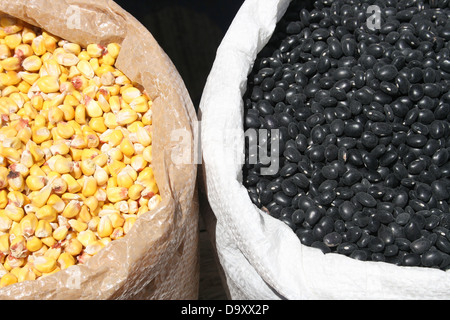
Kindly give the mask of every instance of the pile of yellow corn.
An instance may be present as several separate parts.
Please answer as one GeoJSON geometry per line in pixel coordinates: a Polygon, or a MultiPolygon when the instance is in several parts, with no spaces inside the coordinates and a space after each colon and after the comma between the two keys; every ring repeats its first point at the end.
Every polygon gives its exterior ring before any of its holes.
{"type": "Polygon", "coordinates": [[[152,158],[152,120],[151,101],[142,89],[114,67],[121,45],[114,43],[104,46],[92,44],[84,48],[28,25],[12,17],[1,17],[0,22],[0,261],[0,287],[18,282],[37,279],[76,264],[83,264],[111,241],[124,237],[140,215],[154,208],[161,200],[151,166],[152,158]]]}

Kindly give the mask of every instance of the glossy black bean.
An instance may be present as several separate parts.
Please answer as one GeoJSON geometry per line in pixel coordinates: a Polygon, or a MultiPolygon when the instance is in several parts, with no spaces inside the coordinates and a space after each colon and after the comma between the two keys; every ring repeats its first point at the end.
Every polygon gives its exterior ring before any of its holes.
{"type": "Polygon", "coordinates": [[[423,266],[428,267],[439,267],[443,260],[443,257],[441,252],[437,250],[429,250],[421,255],[421,262],[423,266]]]}
{"type": "Polygon", "coordinates": [[[370,128],[372,132],[378,136],[384,137],[392,134],[392,125],[388,123],[382,122],[373,122],[370,128]]]}
{"type": "Polygon", "coordinates": [[[377,202],[375,198],[369,194],[368,194],[364,192],[358,192],[355,196],[356,201],[357,201],[362,205],[365,207],[369,207],[372,208],[376,206],[377,202]]]}
{"type": "Polygon", "coordinates": [[[436,199],[437,200],[444,200],[449,199],[450,195],[448,191],[448,184],[445,183],[441,180],[435,180],[437,181],[433,181],[431,185],[431,190],[433,195],[436,199]]]}
{"type": "Polygon", "coordinates": [[[406,266],[419,266],[421,263],[421,259],[420,255],[412,253],[407,253],[409,254],[404,255],[401,261],[401,265],[406,266]]]}
{"type": "Polygon", "coordinates": [[[380,67],[375,74],[376,77],[381,81],[392,81],[397,76],[398,72],[397,68],[395,66],[391,65],[385,65],[381,67],[380,67]]]}

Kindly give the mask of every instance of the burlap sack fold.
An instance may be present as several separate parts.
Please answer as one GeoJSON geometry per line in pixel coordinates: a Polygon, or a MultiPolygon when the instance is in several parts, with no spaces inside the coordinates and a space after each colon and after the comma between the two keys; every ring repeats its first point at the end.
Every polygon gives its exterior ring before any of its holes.
{"type": "Polygon", "coordinates": [[[142,85],[153,101],[153,160],[152,164],[163,201],[156,209],[140,216],[129,233],[122,239],[113,241],[85,264],[73,266],[49,276],[33,281],[26,281],[0,289],[0,299],[197,299],[199,274],[198,251],[198,202],[196,188],[197,166],[187,161],[181,163],[172,161],[179,152],[194,153],[189,142],[193,140],[193,124],[197,119],[194,107],[184,84],[174,65],[147,29],[113,1],[103,0],[93,2],[85,0],[1,0],[0,5],[0,14],[8,14],[65,39],[85,46],[89,43],[107,44],[111,42],[119,42],[123,47],[115,65],[132,80],[142,85]],[[172,133],[178,131],[185,132],[190,140],[181,145],[172,133]]]}

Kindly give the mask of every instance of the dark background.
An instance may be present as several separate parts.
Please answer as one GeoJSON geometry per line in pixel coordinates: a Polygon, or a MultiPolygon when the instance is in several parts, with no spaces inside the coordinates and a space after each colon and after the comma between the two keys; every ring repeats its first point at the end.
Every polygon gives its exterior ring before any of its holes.
{"type": "MultiPolygon", "coordinates": [[[[217,49],[244,0],[130,0],[115,0],[118,4],[141,22],[152,34],[177,68],[184,81],[196,109],[197,110],[206,81],[214,61],[217,49]]],[[[227,300],[229,296],[227,289],[224,285],[224,277],[217,259],[213,237],[207,231],[202,217],[199,221],[199,243],[200,265],[199,300],[227,300]]],[[[204,205],[206,201],[204,195],[200,202],[204,205]]],[[[202,210],[209,210],[205,206],[202,210]]]]}
{"type": "Polygon", "coordinates": [[[185,83],[195,107],[198,108],[205,83],[215,58],[216,51],[234,17],[245,0],[115,0],[115,2],[139,20],[151,33],[174,63],[185,83]]]}

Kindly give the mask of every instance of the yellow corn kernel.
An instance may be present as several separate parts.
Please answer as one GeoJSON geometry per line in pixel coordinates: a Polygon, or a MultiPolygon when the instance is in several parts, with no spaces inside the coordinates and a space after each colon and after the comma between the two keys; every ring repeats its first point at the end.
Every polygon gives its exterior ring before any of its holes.
{"type": "MultiPolygon", "coordinates": [[[[92,217],[87,206],[88,205],[83,205],[78,216],[79,220],[79,221],[87,223],[88,222],[89,222],[92,217]]],[[[90,197],[87,199],[92,198],[96,198],[94,197],[90,197]]],[[[94,209],[93,211],[95,211],[94,209]]]]}
{"type": "Polygon", "coordinates": [[[93,216],[91,220],[88,223],[88,229],[94,232],[97,230],[97,227],[101,218],[98,216],[93,216]]]}
{"type": "Polygon", "coordinates": [[[6,215],[5,210],[0,210],[0,231],[5,232],[6,232],[11,228],[12,224],[12,219],[11,219],[6,215]]]}
{"type": "Polygon", "coordinates": [[[22,108],[25,101],[24,100],[23,96],[19,93],[19,89],[15,86],[9,86],[5,88],[2,93],[3,97],[10,97],[16,103],[19,108],[22,108]]]}
{"type": "Polygon", "coordinates": [[[67,123],[63,122],[59,122],[57,125],[57,132],[62,138],[66,139],[70,139],[75,133],[75,131],[71,125],[67,123]]]}
{"type": "Polygon", "coordinates": [[[62,270],[66,269],[67,268],[76,264],[76,261],[74,257],[70,254],[66,252],[63,252],[58,258],[57,262],[61,269],[62,270]]]}
{"type": "Polygon", "coordinates": [[[35,236],[31,236],[33,237],[28,238],[26,244],[26,246],[27,250],[31,252],[35,252],[41,249],[43,245],[42,241],[37,237],[35,236]]]}
{"type": "Polygon", "coordinates": [[[15,56],[19,57],[19,59],[24,59],[33,55],[33,51],[30,45],[25,43],[21,43],[23,44],[19,44],[14,50],[15,56]]]}
{"type": "Polygon", "coordinates": [[[55,38],[51,37],[44,37],[44,41],[43,39],[45,49],[49,52],[53,53],[55,50],[57,46],[57,42],[55,38]]]}
{"type": "Polygon", "coordinates": [[[27,196],[20,192],[16,191],[10,191],[7,196],[7,197],[9,201],[8,205],[9,204],[13,205],[17,207],[22,207],[30,202],[27,196]]]}
{"type": "Polygon", "coordinates": [[[80,104],[79,106],[78,104],[75,110],[75,121],[80,124],[86,124],[86,108],[85,106],[80,104]]]}
{"type": "Polygon", "coordinates": [[[1,190],[0,193],[0,209],[4,209],[7,205],[9,200],[8,201],[7,195],[7,191],[5,190],[1,190]]]}
{"type": "Polygon", "coordinates": [[[90,159],[85,159],[81,161],[80,167],[82,171],[83,174],[87,176],[91,176],[95,173],[96,167],[96,165],[94,161],[90,159]]]}
{"type": "Polygon", "coordinates": [[[109,215],[102,216],[97,227],[97,233],[101,238],[110,236],[113,230],[112,222],[111,221],[108,216],[109,215]]]}
{"type": "Polygon", "coordinates": [[[96,118],[91,118],[89,122],[89,126],[95,130],[96,132],[101,133],[105,132],[108,129],[106,125],[105,124],[105,119],[102,117],[94,117],[96,118]]]}
{"type": "Polygon", "coordinates": [[[58,80],[61,75],[61,67],[57,61],[53,59],[48,59],[43,62],[43,66],[40,71],[40,75],[43,76],[52,76],[58,78],[58,80]]]}
{"type": "Polygon", "coordinates": [[[97,189],[97,182],[95,178],[91,176],[88,176],[84,178],[84,182],[82,192],[83,196],[87,197],[92,196],[96,193],[97,189]]]}
{"type": "Polygon", "coordinates": [[[68,53],[71,53],[76,55],[78,56],[80,54],[81,50],[81,46],[79,44],[73,43],[66,43],[63,45],[63,49],[68,53]]]}
{"type": "Polygon", "coordinates": [[[53,155],[65,155],[69,153],[70,151],[70,150],[69,146],[65,143],[58,143],[50,146],[50,150],[53,155]]]}
{"type": "Polygon", "coordinates": [[[88,53],[91,58],[97,58],[102,57],[106,50],[106,48],[100,45],[96,44],[89,44],[86,48],[86,52],[88,53]]]}
{"type": "Polygon", "coordinates": [[[106,193],[108,200],[113,203],[128,199],[128,189],[123,187],[110,187],[112,188],[107,188],[106,193]]]}
{"type": "Polygon", "coordinates": [[[143,155],[136,155],[132,157],[130,161],[130,165],[136,172],[140,172],[146,168],[148,164],[143,155]]]}
{"type": "Polygon", "coordinates": [[[20,225],[22,234],[26,237],[30,237],[35,234],[34,233],[37,227],[38,223],[38,219],[35,214],[31,213],[29,214],[28,214],[20,221],[20,225]]]}
{"type": "Polygon", "coordinates": [[[103,186],[108,180],[108,174],[105,169],[97,165],[96,164],[96,169],[94,175],[94,177],[96,181],[98,186],[103,186]]]}
{"type": "Polygon", "coordinates": [[[45,154],[44,153],[36,143],[32,141],[28,141],[26,147],[30,152],[35,162],[39,162],[44,159],[45,154]]]}
{"type": "Polygon", "coordinates": [[[11,57],[1,61],[0,63],[4,70],[9,71],[16,71],[20,69],[21,68],[21,64],[20,60],[16,57],[11,57]]]}
{"type": "Polygon", "coordinates": [[[40,144],[43,142],[48,140],[51,139],[51,134],[50,130],[46,127],[33,127],[32,130],[32,139],[35,143],[40,144]]]}
{"type": "Polygon", "coordinates": [[[71,228],[75,231],[79,233],[83,231],[87,230],[88,226],[87,223],[84,222],[79,220],[74,219],[70,219],[68,222],[71,228]]]}
{"type": "Polygon", "coordinates": [[[0,252],[4,254],[7,254],[9,251],[10,247],[10,243],[9,234],[5,233],[5,234],[0,235],[0,252]]]}
{"type": "Polygon", "coordinates": [[[53,271],[57,266],[57,260],[52,257],[44,256],[40,256],[35,259],[33,263],[35,269],[36,268],[39,272],[44,273],[48,273],[53,271]]]}
{"type": "Polygon", "coordinates": [[[20,228],[20,224],[18,222],[12,221],[11,227],[9,231],[11,239],[18,236],[22,235],[21,232],[20,228]]]}
{"type": "Polygon", "coordinates": [[[5,287],[14,284],[18,282],[18,280],[16,276],[9,272],[9,273],[6,274],[2,276],[2,277],[0,280],[0,287],[5,287]]]}
{"type": "Polygon", "coordinates": [[[116,177],[120,171],[126,167],[126,166],[123,162],[113,159],[109,160],[108,161],[106,167],[108,170],[111,176],[116,177]]]}
{"type": "Polygon", "coordinates": [[[75,111],[73,107],[68,105],[67,105],[64,104],[59,106],[60,110],[63,111],[64,115],[64,120],[67,121],[73,120],[75,116],[75,111]]]}
{"type": "Polygon", "coordinates": [[[96,75],[97,76],[101,78],[104,74],[113,72],[116,70],[111,66],[113,65],[109,65],[108,62],[115,61],[109,56],[104,56],[99,63],[102,62],[102,65],[94,70],[96,75]],[[104,63],[105,62],[107,63],[104,63]]]}
{"type": "Polygon", "coordinates": [[[74,165],[73,160],[72,162],[70,158],[66,158],[61,156],[54,156],[58,158],[56,160],[55,158],[54,167],[54,171],[55,171],[60,174],[66,174],[72,172],[74,169],[74,165]]]}
{"type": "Polygon", "coordinates": [[[48,220],[39,220],[38,225],[35,232],[35,236],[42,239],[43,238],[51,237],[53,230],[48,220]]]}
{"type": "Polygon", "coordinates": [[[60,87],[58,77],[50,75],[48,75],[41,77],[36,83],[40,90],[45,93],[51,93],[58,92],[60,87]]]}
{"type": "Polygon", "coordinates": [[[51,194],[52,190],[51,186],[49,185],[47,185],[38,191],[33,196],[31,200],[32,205],[38,208],[42,208],[47,202],[51,194]]]}
{"type": "Polygon", "coordinates": [[[1,73],[0,76],[0,84],[6,87],[8,86],[12,86],[16,85],[21,82],[21,78],[16,71],[9,71],[6,73],[1,73]]]}
{"type": "Polygon", "coordinates": [[[109,137],[109,141],[108,142],[112,147],[116,147],[117,146],[121,143],[124,136],[121,130],[116,130],[118,129],[114,130],[113,131],[109,137]]]}
{"type": "Polygon", "coordinates": [[[56,209],[49,205],[44,205],[43,207],[38,209],[36,213],[36,217],[40,220],[45,220],[49,222],[53,222],[56,221],[58,213],[57,213],[56,209]]]}
{"type": "Polygon", "coordinates": [[[27,57],[22,63],[23,68],[27,71],[32,72],[34,72],[39,71],[42,66],[42,60],[38,57],[34,55],[27,57]]]}
{"type": "Polygon", "coordinates": [[[59,226],[54,230],[52,235],[53,237],[56,241],[60,241],[66,238],[67,235],[69,230],[68,229],[65,225],[61,225],[63,226],[59,226]]]}
{"type": "Polygon", "coordinates": [[[133,180],[132,174],[129,172],[130,170],[123,169],[117,176],[117,183],[118,187],[124,187],[128,189],[129,188],[134,184],[135,180],[134,178],[133,180]]]}
{"type": "Polygon", "coordinates": [[[142,154],[143,157],[146,162],[151,163],[152,163],[152,146],[150,145],[151,146],[147,146],[144,150],[142,154]]]}
{"type": "Polygon", "coordinates": [[[121,152],[125,155],[129,157],[133,156],[133,155],[135,152],[132,142],[127,138],[124,138],[121,142],[119,147],[121,152]]]}
{"type": "Polygon", "coordinates": [[[105,245],[102,241],[98,240],[90,244],[85,248],[84,252],[90,255],[94,255],[98,253],[105,245]]]}
{"type": "Polygon", "coordinates": [[[14,205],[9,204],[5,207],[4,211],[5,215],[12,220],[16,222],[20,222],[20,220],[24,217],[25,213],[23,209],[19,207],[14,206],[14,205]]]}
{"type": "Polygon", "coordinates": [[[97,101],[91,99],[90,98],[86,104],[86,111],[88,116],[92,118],[100,117],[103,115],[103,111],[97,101]]]}
{"type": "Polygon", "coordinates": [[[90,79],[94,78],[95,74],[94,70],[91,64],[87,61],[80,58],[81,59],[77,65],[77,68],[80,72],[85,78],[90,79]]]}
{"type": "Polygon", "coordinates": [[[45,47],[44,41],[44,37],[41,35],[36,37],[35,37],[31,43],[31,47],[36,55],[41,56],[47,51],[45,47]]]}
{"type": "Polygon", "coordinates": [[[22,38],[20,34],[16,33],[15,34],[11,34],[5,37],[5,44],[11,49],[13,50],[22,43],[22,38]]]}
{"type": "Polygon", "coordinates": [[[120,125],[127,125],[132,123],[137,120],[138,116],[138,115],[135,110],[129,109],[122,109],[124,110],[120,110],[116,115],[116,122],[120,125]]]}
{"type": "Polygon", "coordinates": [[[141,113],[146,113],[149,109],[149,104],[147,98],[144,96],[142,95],[134,99],[130,102],[130,107],[135,111],[141,113]]]}
{"type": "Polygon", "coordinates": [[[45,246],[50,247],[50,248],[56,244],[57,242],[52,236],[48,236],[50,237],[42,238],[41,240],[45,246]]]}
{"type": "Polygon", "coordinates": [[[46,174],[41,168],[41,167],[35,164],[30,167],[30,172],[29,174],[33,176],[38,176],[45,177],[46,175],[46,174]]]}
{"type": "Polygon", "coordinates": [[[92,161],[94,165],[94,169],[95,167],[95,161],[94,163],[92,159],[93,159],[99,155],[100,153],[101,152],[97,149],[91,148],[93,149],[83,149],[82,152],[82,161],[87,160],[92,161]]]}
{"type": "Polygon", "coordinates": [[[9,47],[5,44],[4,43],[0,43],[0,60],[4,60],[10,57],[11,57],[11,51],[9,47]]]}
{"type": "Polygon", "coordinates": [[[68,186],[67,182],[63,179],[59,177],[56,177],[51,184],[52,190],[54,193],[59,194],[63,194],[67,191],[68,187],[68,186]]]}
{"type": "Polygon", "coordinates": [[[76,256],[80,254],[83,249],[83,246],[81,242],[76,238],[73,238],[69,239],[65,247],[64,246],[64,251],[73,256],[76,256]]]}
{"type": "MultiPolygon", "coordinates": [[[[16,163],[20,161],[20,152],[14,148],[5,147],[1,147],[0,150],[0,156],[2,156],[12,162],[16,162],[16,163]]],[[[9,172],[13,172],[15,171],[11,171],[9,172]]]]}
{"type": "Polygon", "coordinates": [[[129,104],[135,99],[141,96],[142,94],[140,90],[138,88],[130,86],[124,90],[123,89],[122,96],[123,100],[128,104],[129,104]]]}
{"type": "Polygon", "coordinates": [[[62,211],[62,216],[69,219],[72,218],[76,217],[79,213],[81,209],[82,204],[80,201],[76,200],[71,200],[67,205],[63,212],[62,211]]]}
{"type": "Polygon", "coordinates": [[[66,67],[76,66],[80,60],[77,56],[77,55],[70,53],[60,53],[56,55],[56,59],[59,64],[66,67]]]}
{"type": "Polygon", "coordinates": [[[135,217],[130,217],[126,219],[124,224],[123,227],[124,233],[127,234],[131,229],[135,222],[137,218],[135,217]]]}
{"type": "Polygon", "coordinates": [[[116,43],[111,43],[107,45],[107,50],[108,54],[112,56],[116,60],[120,52],[121,48],[120,44],[116,43]]]}
{"type": "Polygon", "coordinates": [[[117,212],[113,212],[107,215],[110,220],[113,227],[114,228],[122,227],[124,225],[125,221],[125,219],[117,212]]]}
{"type": "Polygon", "coordinates": [[[25,237],[21,235],[22,236],[18,236],[11,240],[10,249],[10,255],[16,258],[21,259],[19,258],[24,258],[27,256],[26,241],[25,237]]]}
{"type": "Polygon", "coordinates": [[[16,267],[12,269],[11,268],[10,273],[11,273],[17,277],[18,277],[19,272],[21,268],[20,267],[16,267]]]}
{"type": "Polygon", "coordinates": [[[20,268],[17,275],[18,282],[21,282],[29,280],[34,280],[36,279],[36,275],[31,268],[25,266],[21,268],[20,268]]]}
{"type": "Polygon", "coordinates": [[[83,231],[78,234],[76,239],[84,246],[82,247],[86,247],[97,240],[97,237],[94,232],[88,229],[88,230],[83,231]]]}

